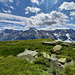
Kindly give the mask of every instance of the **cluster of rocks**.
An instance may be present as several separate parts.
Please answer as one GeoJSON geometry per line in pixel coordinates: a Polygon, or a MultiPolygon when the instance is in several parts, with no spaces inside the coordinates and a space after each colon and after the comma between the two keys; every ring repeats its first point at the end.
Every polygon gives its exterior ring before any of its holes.
{"type": "MultiPolygon", "coordinates": [[[[60,44],[60,41],[51,41],[51,42],[47,42],[47,41],[45,41],[43,42],[44,45],[53,45],[54,47],[53,47],[53,51],[55,54],[51,54],[51,56],[49,56],[50,58],[49,58],[51,61],[57,61],[60,66],[62,66],[64,68],[66,65],[73,65],[73,60],[71,60],[70,62],[67,62],[67,60],[66,57],[63,57],[63,58],[59,58],[60,59],[56,58],[56,53],[55,52],[59,51],[60,52],[61,49],[62,49],[62,46],[72,46],[72,44],[66,42],[61,43],[61,45],[59,45],[60,44]]],[[[46,54],[47,56],[48,54],[46,54]]],[[[44,53],[45,54],[45,53],[44,53]]],[[[45,57],[45,56],[44,56],[45,57]]],[[[48,57],[47,58],[48,58],[48,57]]]]}
{"type": "Polygon", "coordinates": [[[42,44],[49,45],[58,45],[59,43],[59,41],[51,41],[49,42],[45,41],[41,43],[44,43],[42,44]]]}
{"type": "MultiPolygon", "coordinates": [[[[58,41],[47,42],[47,41],[44,41],[43,44],[45,44],[45,45],[53,45],[54,47],[53,47],[53,51],[54,53],[53,54],[48,54],[46,52],[43,52],[41,53],[44,58],[49,59],[49,60],[54,61],[54,62],[57,61],[60,66],[64,67],[65,65],[67,65],[68,63],[67,63],[67,60],[65,56],[64,58],[60,58],[58,59],[58,58],[56,58],[56,53],[55,52],[59,51],[60,52],[61,49],[62,49],[62,46],[70,46],[70,44],[69,43],[63,43],[61,45],[59,45],[60,42],[58,41]],[[55,45],[55,46],[54,45],[55,45]]],[[[25,59],[31,63],[34,62],[36,60],[36,58],[38,58],[37,54],[40,53],[35,51],[29,50],[26,49],[25,51],[17,55],[17,57],[22,58],[22,59],[25,59]]],[[[72,64],[73,62],[71,61],[71,62],[69,62],[69,64],[72,64]],[[72,62],[72,63],[71,62],[72,62]]]]}
{"type": "MultiPolygon", "coordinates": [[[[42,42],[43,44],[48,45],[59,45],[60,43],[60,41],[53,41],[47,42],[49,41],[46,41],[42,42]]],[[[67,42],[64,42],[60,45],[63,46],[72,46],[72,44],[67,42]]]]}

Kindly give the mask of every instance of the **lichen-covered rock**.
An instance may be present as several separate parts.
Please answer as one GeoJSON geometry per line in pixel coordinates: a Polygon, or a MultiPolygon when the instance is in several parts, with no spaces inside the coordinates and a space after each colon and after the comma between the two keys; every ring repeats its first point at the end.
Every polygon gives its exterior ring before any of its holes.
{"type": "Polygon", "coordinates": [[[44,41],[43,44],[48,45],[58,45],[59,43],[59,41],[49,41],[51,42],[44,41]]]}
{"type": "Polygon", "coordinates": [[[58,62],[65,64],[67,62],[66,58],[62,58],[58,59],[58,62]]]}
{"type": "Polygon", "coordinates": [[[44,57],[50,59],[50,55],[44,52],[42,53],[44,57]]]}
{"type": "Polygon", "coordinates": [[[54,46],[53,51],[54,49],[54,52],[58,51],[63,47],[61,45],[58,45],[54,46]]]}

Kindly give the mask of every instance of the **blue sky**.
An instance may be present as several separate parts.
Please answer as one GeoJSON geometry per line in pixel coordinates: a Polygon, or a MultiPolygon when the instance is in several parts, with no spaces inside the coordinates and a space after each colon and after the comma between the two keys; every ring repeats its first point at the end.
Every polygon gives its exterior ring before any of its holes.
{"type": "Polygon", "coordinates": [[[26,30],[30,28],[30,27],[34,27],[40,30],[49,30],[53,29],[51,30],[56,29],[75,29],[75,0],[0,0],[0,30],[9,29],[24,30],[26,30]]]}

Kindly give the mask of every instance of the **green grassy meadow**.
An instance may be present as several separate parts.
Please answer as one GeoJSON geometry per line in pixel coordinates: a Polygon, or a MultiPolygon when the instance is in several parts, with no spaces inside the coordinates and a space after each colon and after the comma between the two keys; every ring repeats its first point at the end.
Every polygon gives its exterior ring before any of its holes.
{"type": "MultiPolygon", "coordinates": [[[[0,41],[0,75],[75,75],[75,64],[74,62],[74,65],[70,66],[71,65],[66,66],[65,68],[60,70],[59,73],[56,74],[55,72],[57,71],[54,69],[53,68],[51,72],[51,69],[50,64],[51,66],[50,60],[46,59],[42,56],[41,57],[41,52],[45,52],[49,54],[50,55],[53,51],[53,47],[55,46],[51,45],[45,45],[41,43],[44,41],[54,41],[50,39],[36,39],[34,40],[24,40],[8,41],[0,41]],[[32,50],[34,51],[35,49],[38,53],[39,51],[38,57],[33,63],[29,63],[26,59],[21,59],[16,57],[17,55],[18,54],[24,51],[25,49],[32,50]]],[[[60,54],[58,51],[56,54],[57,58],[66,57],[67,59],[67,61],[73,60],[75,61],[75,43],[73,43],[72,46],[63,46],[61,50],[60,49],[60,54]]],[[[63,42],[60,42],[60,46],[61,44],[63,42]]]]}

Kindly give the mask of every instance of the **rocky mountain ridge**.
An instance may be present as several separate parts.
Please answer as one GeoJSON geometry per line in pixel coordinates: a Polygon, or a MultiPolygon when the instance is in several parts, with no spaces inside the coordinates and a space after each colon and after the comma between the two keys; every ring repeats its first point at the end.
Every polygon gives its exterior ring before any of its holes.
{"type": "Polygon", "coordinates": [[[73,42],[71,43],[75,42],[75,30],[71,29],[59,29],[47,31],[43,30],[38,30],[33,27],[31,28],[30,29],[25,31],[21,30],[17,30],[7,29],[0,31],[0,41],[14,40],[24,40],[33,39],[37,39],[48,38],[56,40],[68,42],[73,42]]]}

